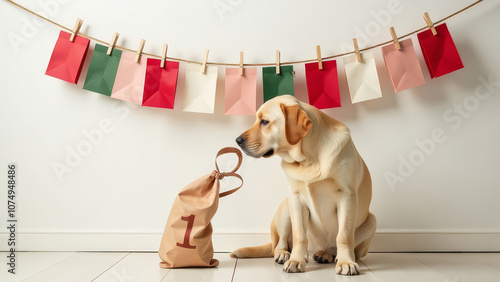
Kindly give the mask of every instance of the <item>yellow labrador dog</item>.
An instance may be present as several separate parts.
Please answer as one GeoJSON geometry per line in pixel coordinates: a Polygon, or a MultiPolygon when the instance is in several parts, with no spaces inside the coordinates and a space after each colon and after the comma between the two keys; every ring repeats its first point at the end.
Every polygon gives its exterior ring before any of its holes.
{"type": "Polygon", "coordinates": [[[290,196],[283,201],[275,215],[271,225],[272,242],[262,246],[238,249],[231,254],[232,257],[274,257],[276,262],[284,265],[283,270],[287,272],[304,272],[308,253],[314,253],[313,259],[319,263],[336,262],[335,270],[337,274],[348,275],[359,275],[358,265],[355,261],[367,254],[371,240],[376,230],[376,218],[368,211],[372,195],[370,174],[363,160],[356,150],[347,127],[310,105],[301,102],[289,95],[275,97],[267,102],[258,110],[255,124],[235,140],[246,154],[256,158],[277,155],[282,158],[282,167],[287,176],[291,191],[290,196]]]}

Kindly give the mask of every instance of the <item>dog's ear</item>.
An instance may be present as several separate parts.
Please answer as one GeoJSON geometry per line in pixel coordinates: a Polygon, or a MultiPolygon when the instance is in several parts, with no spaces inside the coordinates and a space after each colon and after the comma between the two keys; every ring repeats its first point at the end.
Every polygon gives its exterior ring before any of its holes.
{"type": "Polygon", "coordinates": [[[287,140],[289,144],[294,145],[298,143],[308,132],[312,125],[312,123],[305,111],[300,108],[299,105],[290,106],[286,106],[282,103],[280,106],[285,118],[285,135],[287,140]]]}

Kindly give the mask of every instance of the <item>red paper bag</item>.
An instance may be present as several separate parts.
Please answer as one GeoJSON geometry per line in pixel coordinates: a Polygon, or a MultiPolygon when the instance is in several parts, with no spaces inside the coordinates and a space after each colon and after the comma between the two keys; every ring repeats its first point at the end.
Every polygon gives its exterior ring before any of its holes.
{"type": "Polygon", "coordinates": [[[322,67],[321,71],[317,62],[305,64],[307,88],[309,99],[309,103],[319,109],[323,109],[336,107],[340,107],[341,105],[336,61],[322,61],[322,67]]]}
{"type": "Polygon", "coordinates": [[[144,106],[164,108],[173,109],[179,68],[179,62],[165,61],[164,68],[161,68],[161,60],[148,58],[147,62],[146,73],[144,88],[142,105],[144,106]]]}
{"type": "Polygon", "coordinates": [[[417,34],[418,38],[431,78],[438,77],[447,74],[464,67],[457,49],[449,32],[445,23],[435,27],[437,33],[435,36],[430,29],[417,34]]]}
{"type": "Polygon", "coordinates": [[[70,40],[71,34],[63,31],[61,31],[53,51],[45,74],[72,83],[77,84],[79,78],[89,45],[90,40],[80,36],[75,36],[75,39],[72,43],[70,40]]]}

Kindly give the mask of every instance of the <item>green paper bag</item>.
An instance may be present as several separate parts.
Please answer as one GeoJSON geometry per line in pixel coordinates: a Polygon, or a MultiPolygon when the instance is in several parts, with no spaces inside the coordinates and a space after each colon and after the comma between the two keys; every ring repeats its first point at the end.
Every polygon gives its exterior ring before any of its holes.
{"type": "Polygon", "coordinates": [[[293,66],[292,65],[288,66],[280,66],[280,74],[276,74],[276,67],[263,67],[262,71],[263,75],[263,86],[264,102],[265,102],[277,96],[284,95],[294,95],[293,72],[293,66]]]}
{"type": "Polygon", "coordinates": [[[115,79],[121,56],[122,51],[113,48],[111,55],[106,55],[108,46],[96,44],[95,47],[88,70],[85,82],[83,88],[94,92],[109,96],[111,96],[112,91],[115,79]]]}

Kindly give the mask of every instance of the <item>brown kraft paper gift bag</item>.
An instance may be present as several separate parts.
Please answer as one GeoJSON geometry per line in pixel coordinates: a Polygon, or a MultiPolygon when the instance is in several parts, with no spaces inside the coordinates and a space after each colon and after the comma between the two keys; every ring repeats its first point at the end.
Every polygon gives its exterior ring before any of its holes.
{"type": "Polygon", "coordinates": [[[219,198],[229,195],[240,189],[243,184],[241,176],[235,173],[240,166],[242,161],[242,154],[237,148],[227,147],[220,150],[217,154],[215,162],[216,169],[212,173],[199,178],[182,189],[176,198],[171,209],[161,241],[158,253],[162,261],[159,267],[166,268],[195,267],[211,267],[218,266],[219,261],[213,258],[214,252],[212,242],[212,230],[211,220],[217,211],[218,207],[219,198]],[[217,157],[227,153],[235,153],[238,157],[238,162],[235,168],[230,172],[220,172],[217,163],[217,157]],[[225,192],[219,193],[221,179],[228,176],[233,176],[239,178],[242,183],[239,187],[225,192]]]}

